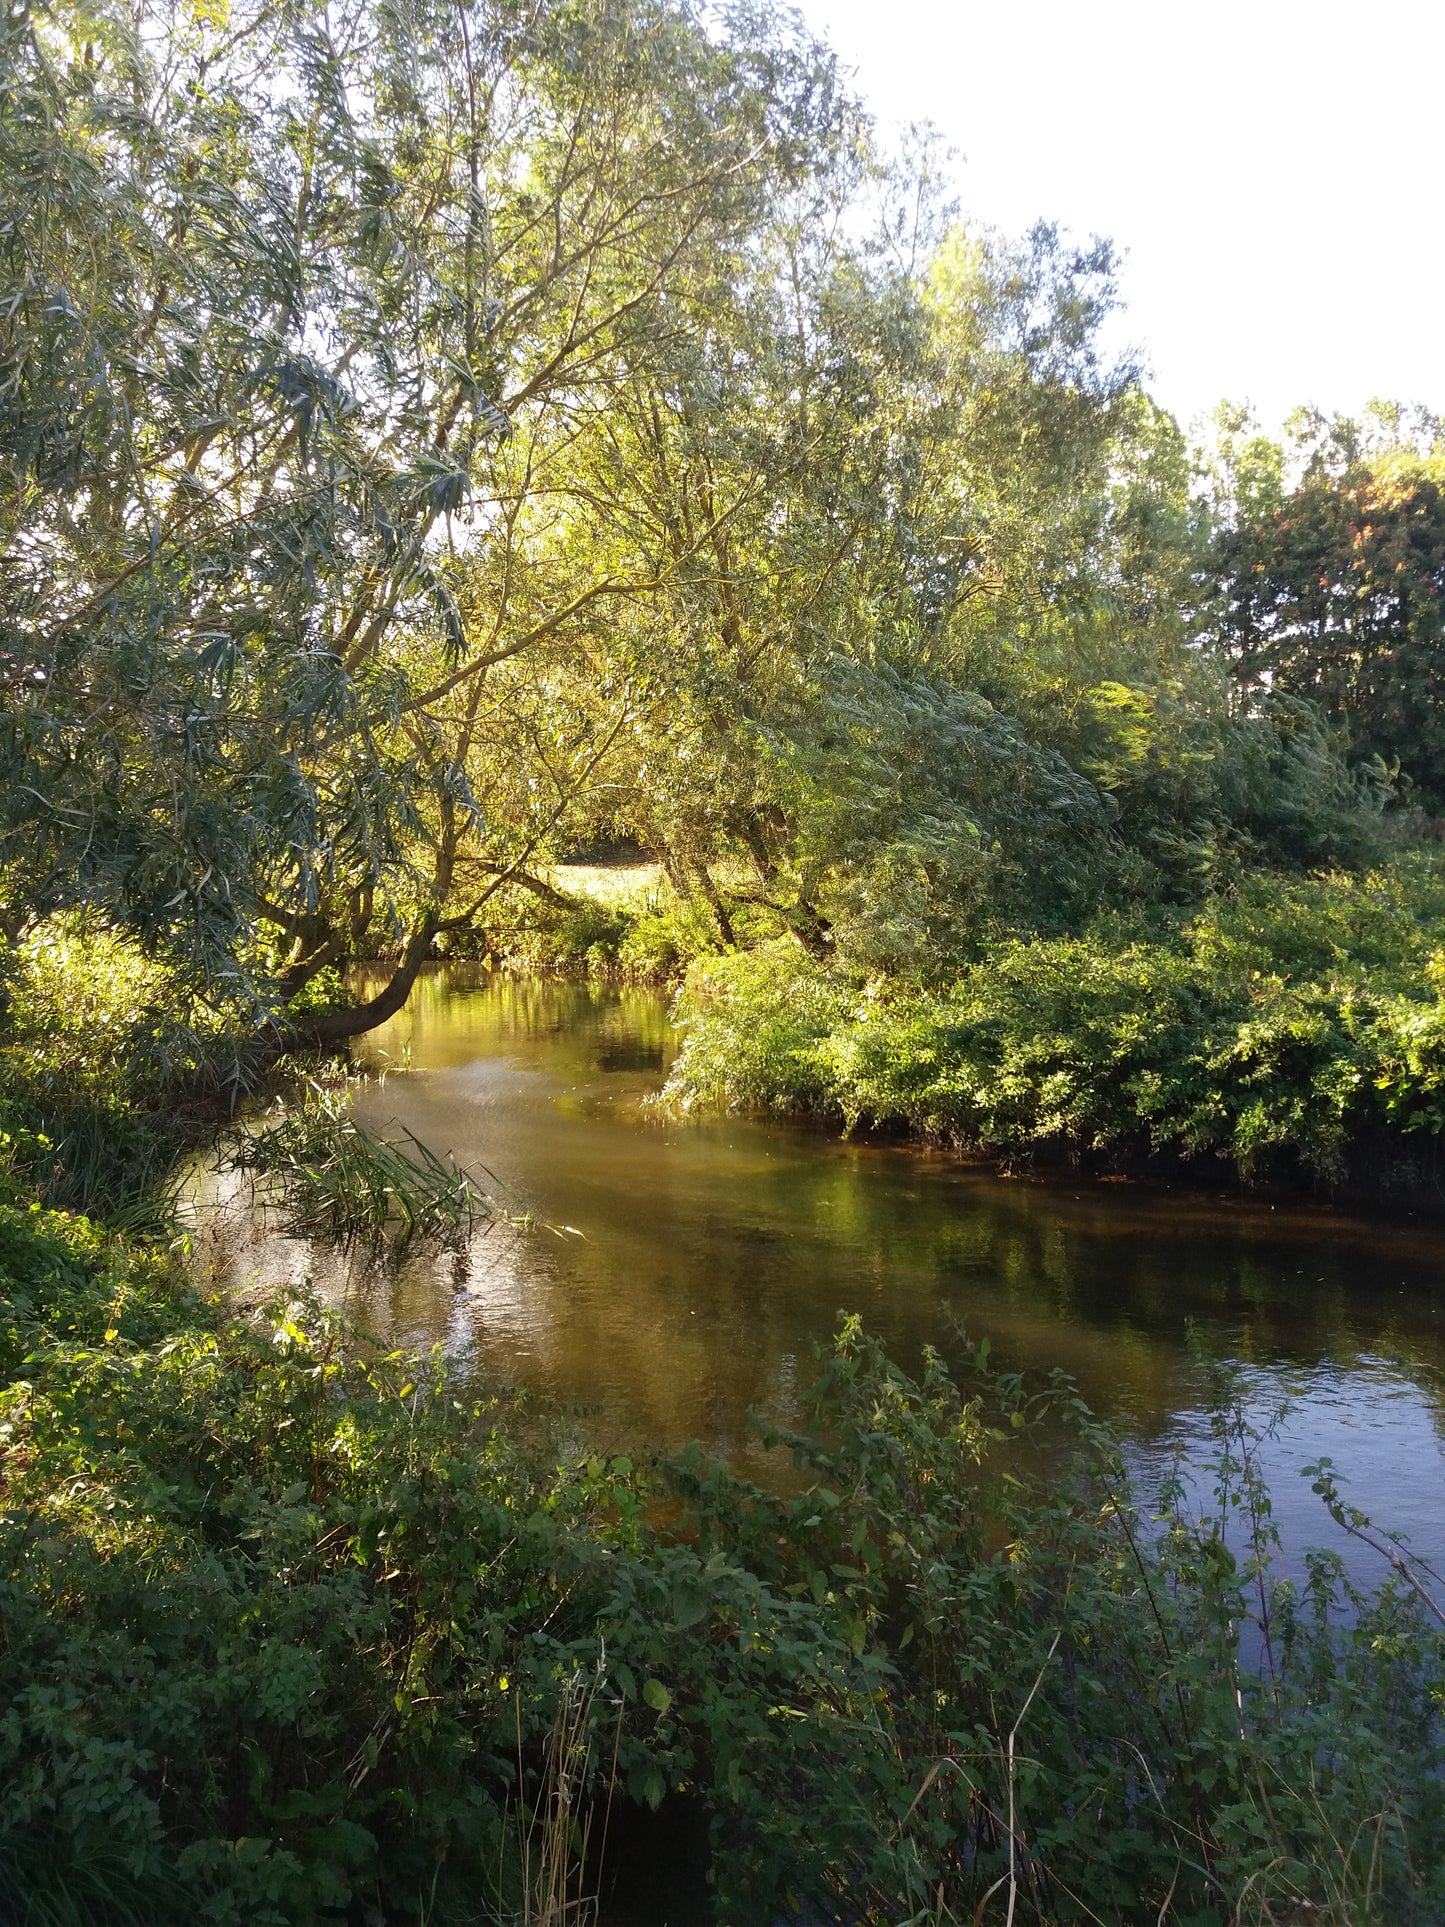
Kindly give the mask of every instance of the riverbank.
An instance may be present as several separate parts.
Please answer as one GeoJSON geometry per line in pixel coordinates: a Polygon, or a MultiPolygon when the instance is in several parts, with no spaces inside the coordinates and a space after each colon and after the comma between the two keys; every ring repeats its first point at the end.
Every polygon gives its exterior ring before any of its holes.
{"type": "Polygon", "coordinates": [[[73,1218],[7,1206],[2,1213],[6,1641],[0,1657],[0,1892],[14,1919],[300,1927],[334,1917],[489,1923],[541,1920],[539,1879],[574,1897],[607,1885],[604,1831],[645,1855],[651,1811],[696,1813],[717,1922],[742,1927],[780,1917],[1026,1920],[1282,1919],[1301,1906],[1334,1923],[1437,1921],[1445,1910],[1440,1645],[1416,1599],[1397,1587],[1354,1598],[1325,1560],[1302,1598],[1271,1578],[1269,1509],[1225,1396],[1215,1430],[1220,1517],[1241,1501],[1255,1534],[1243,1558],[1225,1551],[1219,1521],[1167,1510],[1161,1528],[1136,1512],[1112,1447],[1062,1383],[1029,1388],[977,1361],[957,1385],[936,1362],[912,1383],[851,1327],[824,1363],[805,1430],[777,1440],[802,1475],[794,1497],[769,1496],[693,1451],[666,1462],[604,1456],[537,1410],[431,1358],[358,1346],[344,1324],[301,1301],[226,1308],[189,1289],[170,1255],[73,1218]],[[1077,1441],[1074,1477],[1035,1483],[1028,1441],[1063,1422],[1077,1441]],[[1254,1622],[1258,1668],[1241,1663],[1238,1629],[1254,1622]]]}
{"type": "Polygon", "coordinates": [[[1440,1231],[1407,1211],[1355,1213],[1256,1188],[1084,1180],[1064,1172],[999,1175],[988,1161],[880,1133],[844,1137],[833,1124],[704,1113],[681,1119],[654,1103],[679,1046],[665,993],[590,981],[522,978],[473,966],[435,966],[418,985],[408,1010],[375,1038],[373,1063],[412,1068],[356,1087],[354,1118],[376,1137],[424,1142],[502,1180],[537,1228],[478,1227],[459,1263],[417,1245],[382,1264],[365,1245],[342,1251],[290,1240],[239,1204],[221,1241],[205,1213],[207,1263],[223,1256],[234,1289],[298,1287],[308,1274],[333,1305],[394,1343],[437,1343],[583,1417],[589,1434],[625,1451],[641,1440],[677,1448],[697,1436],[752,1480],[771,1476],[748,1414],[797,1425],[813,1347],[833,1333],[840,1308],[856,1311],[908,1370],[931,1344],[957,1364],[961,1328],[1028,1374],[1066,1368],[1090,1404],[1117,1428],[1147,1484],[1179,1448],[1195,1451],[1210,1359],[1246,1361],[1251,1409],[1262,1423],[1287,1393],[1293,1406],[1283,1459],[1270,1458],[1277,1517],[1293,1554],[1334,1535],[1297,1468],[1327,1454],[1351,1466],[1355,1501],[1439,1562],[1445,1543],[1430,1501],[1445,1470],[1438,1443],[1445,1350],[1440,1231]]]}
{"type": "Polygon", "coordinates": [[[847,979],[784,941],[694,964],[679,1010],[687,1038],[667,1088],[673,1105],[827,1117],[844,1129],[891,1128],[1013,1162],[1062,1159],[1088,1170],[1195,1171],[1438,1206],[1443,1199],[1440,1136],[1445,1110],[1445,893],[1435,861],[1350,878],[1251,878],[1185,919],[1106,923],[1080,935],[996,939],[940,982],[847,979]]]}
{"type": "Polygon", "coordinates": [[[562,905],[527,905],[489,942],[495,963],[526,972],[677,989],[686,1042],[665,1097],[680,1112],[708,1109],[820,1120],[844,1130],[903,1134],[1021,1168],[1025,1166],[1275,1188],[1365,1204],[1398,1202],[1429,1212],[1445,1211],[1445,868],[1437,854],[1417,850],[1378,870],[1303,879],[1256,873],[1189,912],[1107,918],[1078,933],[995,933],[963,960],[920,977],[860,973],[812,955],[755,908],[745,933],[724,891],[727,944],[707,903],[677,895],[656,866],[558,866],[562,905]]]}
{"type": "MultiPolygon", "coordinates": [[[[1221,1381],[1209,1449],[1221,1491],[1208,1516],[1134,1499],[1114,1446],[1063,1382],[1001,1376],[978,1358],[908,1379],[854,1326],[825,1357],[792,1431],[774,1436],[789,1472],[771,1491],[696,1449],[665,1455],[608,1441],[501,1386],[466,1358],[371,1343],[301,1290],[211,1298],[183,1273],[163,1195],[137,1191],[119,1213],[155,1225],[146,1237],[33,1201],[34,1145],[12,1141],[0,1214],[0,1440],[7,1497],[0,1529],[0,1912],[26,1922],[304,1927],[340,1917],[505,1927],[545,1919],[544,1894],[603,1895],[680,1834],[719,1927],[783,1918],[1002,1920],[1286,1919],[1304,1900],[1326,1922],[1436,1922],[1445,1912],[1441,1647],[1422,1601],[1399,1586],[1352,1588],[1328,1557],[1285,1585],[1248,1423],[1221,1381]],[[1075,1472],[1057,1476],[1060,1429],[1074,1441],[1075,1472]]],[[[115,1121],[142,1086],[106,1035],[149,1050],[150,1023],[125,1029],[138,985],[130,956],[106,946],[50,952],[15,977],[7,1102],[69,1077],[115,1121]]],[[[594,1054],[613,1077],[660,1076],[665,1054],[607,1028],[594,1054]]],[[[555,1012],[518,1012],[519,1035],[555,1036],[555,1012]]]]}

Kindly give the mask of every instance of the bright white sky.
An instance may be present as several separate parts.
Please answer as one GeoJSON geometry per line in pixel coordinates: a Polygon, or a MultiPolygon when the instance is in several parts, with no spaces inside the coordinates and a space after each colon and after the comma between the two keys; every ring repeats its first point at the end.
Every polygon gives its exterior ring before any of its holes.
{"type": "Polygon", "coordinates": [[[1186,419],[1224,397],[1251,401],[1270,428],[1300,401],[1353,413],[1374,395],[1445,407],[1445,0],[991,0],[800,0],[807,20],[833,43],[884,126],[929,119],[958,151],[958,191],[967,214],[1014,232],[1045,216],[1081,237],[1108,234],[1125,253],[1121,287],[1128,305],[1118,339],[1143,351],[1157,399],[1186,419]]]}

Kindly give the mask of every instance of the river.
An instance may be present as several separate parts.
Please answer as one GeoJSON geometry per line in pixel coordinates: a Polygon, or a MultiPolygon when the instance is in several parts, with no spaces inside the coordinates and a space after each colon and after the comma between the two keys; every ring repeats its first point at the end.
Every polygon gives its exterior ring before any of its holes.
{"type": "Polygon", "coordinates": [[[1231,1361],[1256,1418],[1292,1406],[1264,1455],[1288,1548],[1342,1541],[1298,1470],[1325,1454],[1345,1473],[1349,1500],[1445,1563],[1445,1233],[1400,1213],[1392,1222],[1319,1207],[1121,1183],[1010,1179],[943,1153],[759,1120],[667,1118],[651,1104],[678,1044],[659,992],[516,979],[458,966],[427,973],[401,1015],[367,1041],[365,1063],[380,1073],[357,1097],[357,1117],[374,1132],[408,1131],[468,1167],[485,1166],[534,1222],[483,1227],[464,1256],[415,1249],[389,1261],[292,1240],[247,1220],[210,1220],[212,1266],[232,1285],[276,1285],[306,1277],[372,1331],[396,1342],[442,1343],[576,1411],[604,1450],[697,1439],[762,1471],[748,1409],[791,1420],[840,1312],[858,1312],[910,1369],[927,1343],[957,1353],[962,1331],[990,1340],[995,1363],[1035,1373],[1062,1366],[1121,1432],[1145,1476],[1179,1451],[1201,1453],[1209,1360],[1231,1361]]]}

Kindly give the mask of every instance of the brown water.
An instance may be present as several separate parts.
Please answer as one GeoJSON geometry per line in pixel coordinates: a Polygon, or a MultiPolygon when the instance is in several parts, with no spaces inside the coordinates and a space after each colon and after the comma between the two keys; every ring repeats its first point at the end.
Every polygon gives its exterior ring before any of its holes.
{"type": "Polygon", "coordinates": [[[605,1447],[698,1438],[756,1465],[748,1408],[790,1419],[840,1313],[857,1311],[909,1367],[927,1342],[956,1351],[960,1328],[991,1341],[995,1361],[1032,1372],[1061,1366],[1124,1432],[1145,1469],[1201,1437],[1207,1358],[1236,1361],[1252,1408],[1263,1415],[1288,1393],[1294,1408],[1267,1455],[1287,1540],[1330,1543],[1336,1534],[1296,1472],[1325,1453],[1349,1476],[1349,1496],[1437,1559],[1445,1555],[1445,1233],[1401,1216],[1393,1223],[1316,1208],[1111,1183],[1008,1180],[950,1156],[894,1144],[851,1142],[798,1126],[728,1119],[674,1120],[651,1107],[677,1043],[658,993],[490,978],[478,970],[437,969],[418,985],[407,1011],[368,1041],[368,1062],[398,1067],[358,1099],[357,1114],[371,1130],[405,1129],[468,1166],[485,1165],[535,1218],[530,1230],[497,1225],[477,1235],[465,1259],[415,1251],[385,1265],[273,1235],[228,1233],[232,1281],[276,1283],[306,1275],[372,1330],[391,1338],[475,1350],[488,1366],[578,1410],[605,1447]]]}

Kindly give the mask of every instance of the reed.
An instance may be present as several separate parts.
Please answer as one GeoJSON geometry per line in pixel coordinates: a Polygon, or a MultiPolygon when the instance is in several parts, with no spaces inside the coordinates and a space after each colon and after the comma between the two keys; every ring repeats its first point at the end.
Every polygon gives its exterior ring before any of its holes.
{"type": "MultiPolygon", "coordinates": [[[[533,1800],[519,1797],[513,1818],[521,1881],[520,1910],[511,1916],[516,1927],[588,1927],[597,1920],[597,1896],[587,1891],[588,1870],[599,1871],[616,1783],[622,1704],[619,1698],[603,1806],[603,1832],[595,1862],[591,1853],[591,1833],[598,1806],[593,1753],[597,1703],[606,1685],[605,1658],[601,1654],[593,1671],[575,1668],[562,1685],[551,1727],[546,1737],[533,1800]]],[[[519,1700],[517,1704],[518,1786],[524,1787],[527,1779],[519,1700]]],[[[512,1833],[504,1833],[504,1855],[512,1833]]],[[[505,1889],[505,1864],[499,1885],[505,1889]]]]}
{"type": "Polygon", "coordinates": [[[236,1164],[257,1178],[263,1202],[281,1212],[287,1229],[298,1234],[346,1238],[380,1234],[397,1227],[405,1237],[460,1238],[502,1213],[476,1177],[404,1130],[397,1141],[376,1136],[357,1123],[346,1108],[347,1094],[310,1081],[302,1098],[275,1122],[237,1137],[232,1155],[236,1164]]]}

